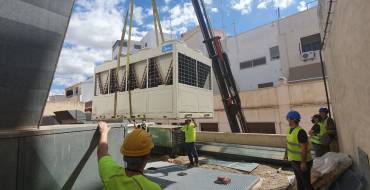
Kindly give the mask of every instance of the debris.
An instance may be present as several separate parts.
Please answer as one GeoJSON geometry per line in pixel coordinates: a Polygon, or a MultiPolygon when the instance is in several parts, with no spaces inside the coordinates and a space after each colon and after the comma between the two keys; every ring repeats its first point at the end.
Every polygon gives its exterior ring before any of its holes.
{"type": "Polygon", "coordinates": [[[216,178],[218,179],[213,183],[226,185],[229,184],[231,182],[231,178],[227,177],[220,176],[216,178]]]}
{"type": "Polygon", "coordinates": [[[205,162],[208,164],[222,166],[239,170],[248,172],[249,173],[253,171],[259,164],[255,163],[251,163],[235,162],[223,161],[221,160],[209,159],[205,162]]]}
{"type": "Polygon", "coordinates": [[[186,176],[188,174],[184,172],[180,172],[176,175],[181,176],[186,176]]]}

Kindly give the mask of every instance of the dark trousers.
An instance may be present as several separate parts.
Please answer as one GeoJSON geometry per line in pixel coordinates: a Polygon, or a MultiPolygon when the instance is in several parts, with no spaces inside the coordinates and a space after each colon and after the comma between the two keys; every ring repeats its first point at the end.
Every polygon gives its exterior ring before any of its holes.
{"type": "Polygon", "coordinates": [[[315,154],[315,157],[320,157],[327,153],[328,151],[329,153],[329,147],[328,145],[318,144],[312,143],[315,154]]]}
{"type": "Polygon", "coordinates": [[[189,143],[185,143],[186,148],[190,163],[192,166],[194,163],[193,157],[195,159],[195,163],[198,163],[198,155],[195,145],[195,143],[193,142],[189,143]]]}
{"type": "Polygon", "coordinates": [[[293,170],[296,177],[297,185],[297,190],[313,190],[313,188],[311,184],[311,170],[313,163],[313,161],[307,162],[307,170],[303,172],[300,167],[300,163],[302,163],[297,161],[292,161],[291,164],[293,170]]]}

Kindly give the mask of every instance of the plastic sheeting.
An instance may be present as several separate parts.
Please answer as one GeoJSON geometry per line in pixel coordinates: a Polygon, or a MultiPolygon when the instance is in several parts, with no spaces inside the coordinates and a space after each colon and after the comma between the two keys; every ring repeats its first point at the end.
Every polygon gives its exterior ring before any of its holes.
{"type": "Polygon", "coordinates": [[[330,152],[328,153],[327,153],[321,157],[315,159],[313,164],[311,176],[311,180],[313,185],[315,189],[317,189],[321,187],[329,185],[332,183],[344,172],[352,165],[352,161],[350,157],[347,154],[330,152]]]}

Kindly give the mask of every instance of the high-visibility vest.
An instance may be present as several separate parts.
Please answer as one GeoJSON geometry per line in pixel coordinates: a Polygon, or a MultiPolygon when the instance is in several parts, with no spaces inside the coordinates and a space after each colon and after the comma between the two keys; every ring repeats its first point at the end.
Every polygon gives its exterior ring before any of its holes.
{"type": "Polygon", "coordinates": [[[319,134],[313,134],[311,137],[311,142],[315,144],[323,144],[321,140],[323,139],[321,138],[327,134],[326,121],[325,119],[325,123],[323,122],[319,122],[318,125],[320,126],[320,130],[319,134]]]}
{"type": "MultiPolygon", "coordinates": [[[[298,140],[298,135],[299,131],[303,130],[300,126],[296,126],[291,133],[289,133],[290,129],[288,129],[287,140],[287,152],[288,160],[295,161],[302,161],[302,154],[301,156],[302,151],[301,146],[298,140]]],[[[312,161],[311,148],[308,142],[306,161],[312,161]]]]}

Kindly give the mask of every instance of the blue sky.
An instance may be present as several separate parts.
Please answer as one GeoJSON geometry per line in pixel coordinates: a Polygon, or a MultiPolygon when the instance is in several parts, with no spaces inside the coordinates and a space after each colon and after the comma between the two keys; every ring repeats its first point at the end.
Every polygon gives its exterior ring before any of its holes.
{"type": "MultiPolygon", "coordinates": [[[[85,80],[93,74],[95,64],[100,63],[111,58],[111,47],[115,40],[120,38],[120,34],[122,26],[122,16],[127,8],[129,0],[76,0],[66,37],[52,86],[51,94],[63,94],[66,87],[85,80]]],[[[279,6],[281,18],[306,9],[307,2],[312,2],[312,0],[204,0],[213,26],[212,27],[225,30],[228,35],[234,35],[251,29],[264,24],[272,22],[278,18],[277,10],[279,6]]],[[[190,0],[157,0],[157,3],[162,24],[165,32],[178,36],[197,25],[196,17],[190,0]]],[[[146,32],[152,29],[153,23],[150,0],[136,0],[134,11],[133,39],[139,40],[144,36],[146,32]]],[[[309,6],[314,6],[318,3],[310,3],[309,6]]]]}

